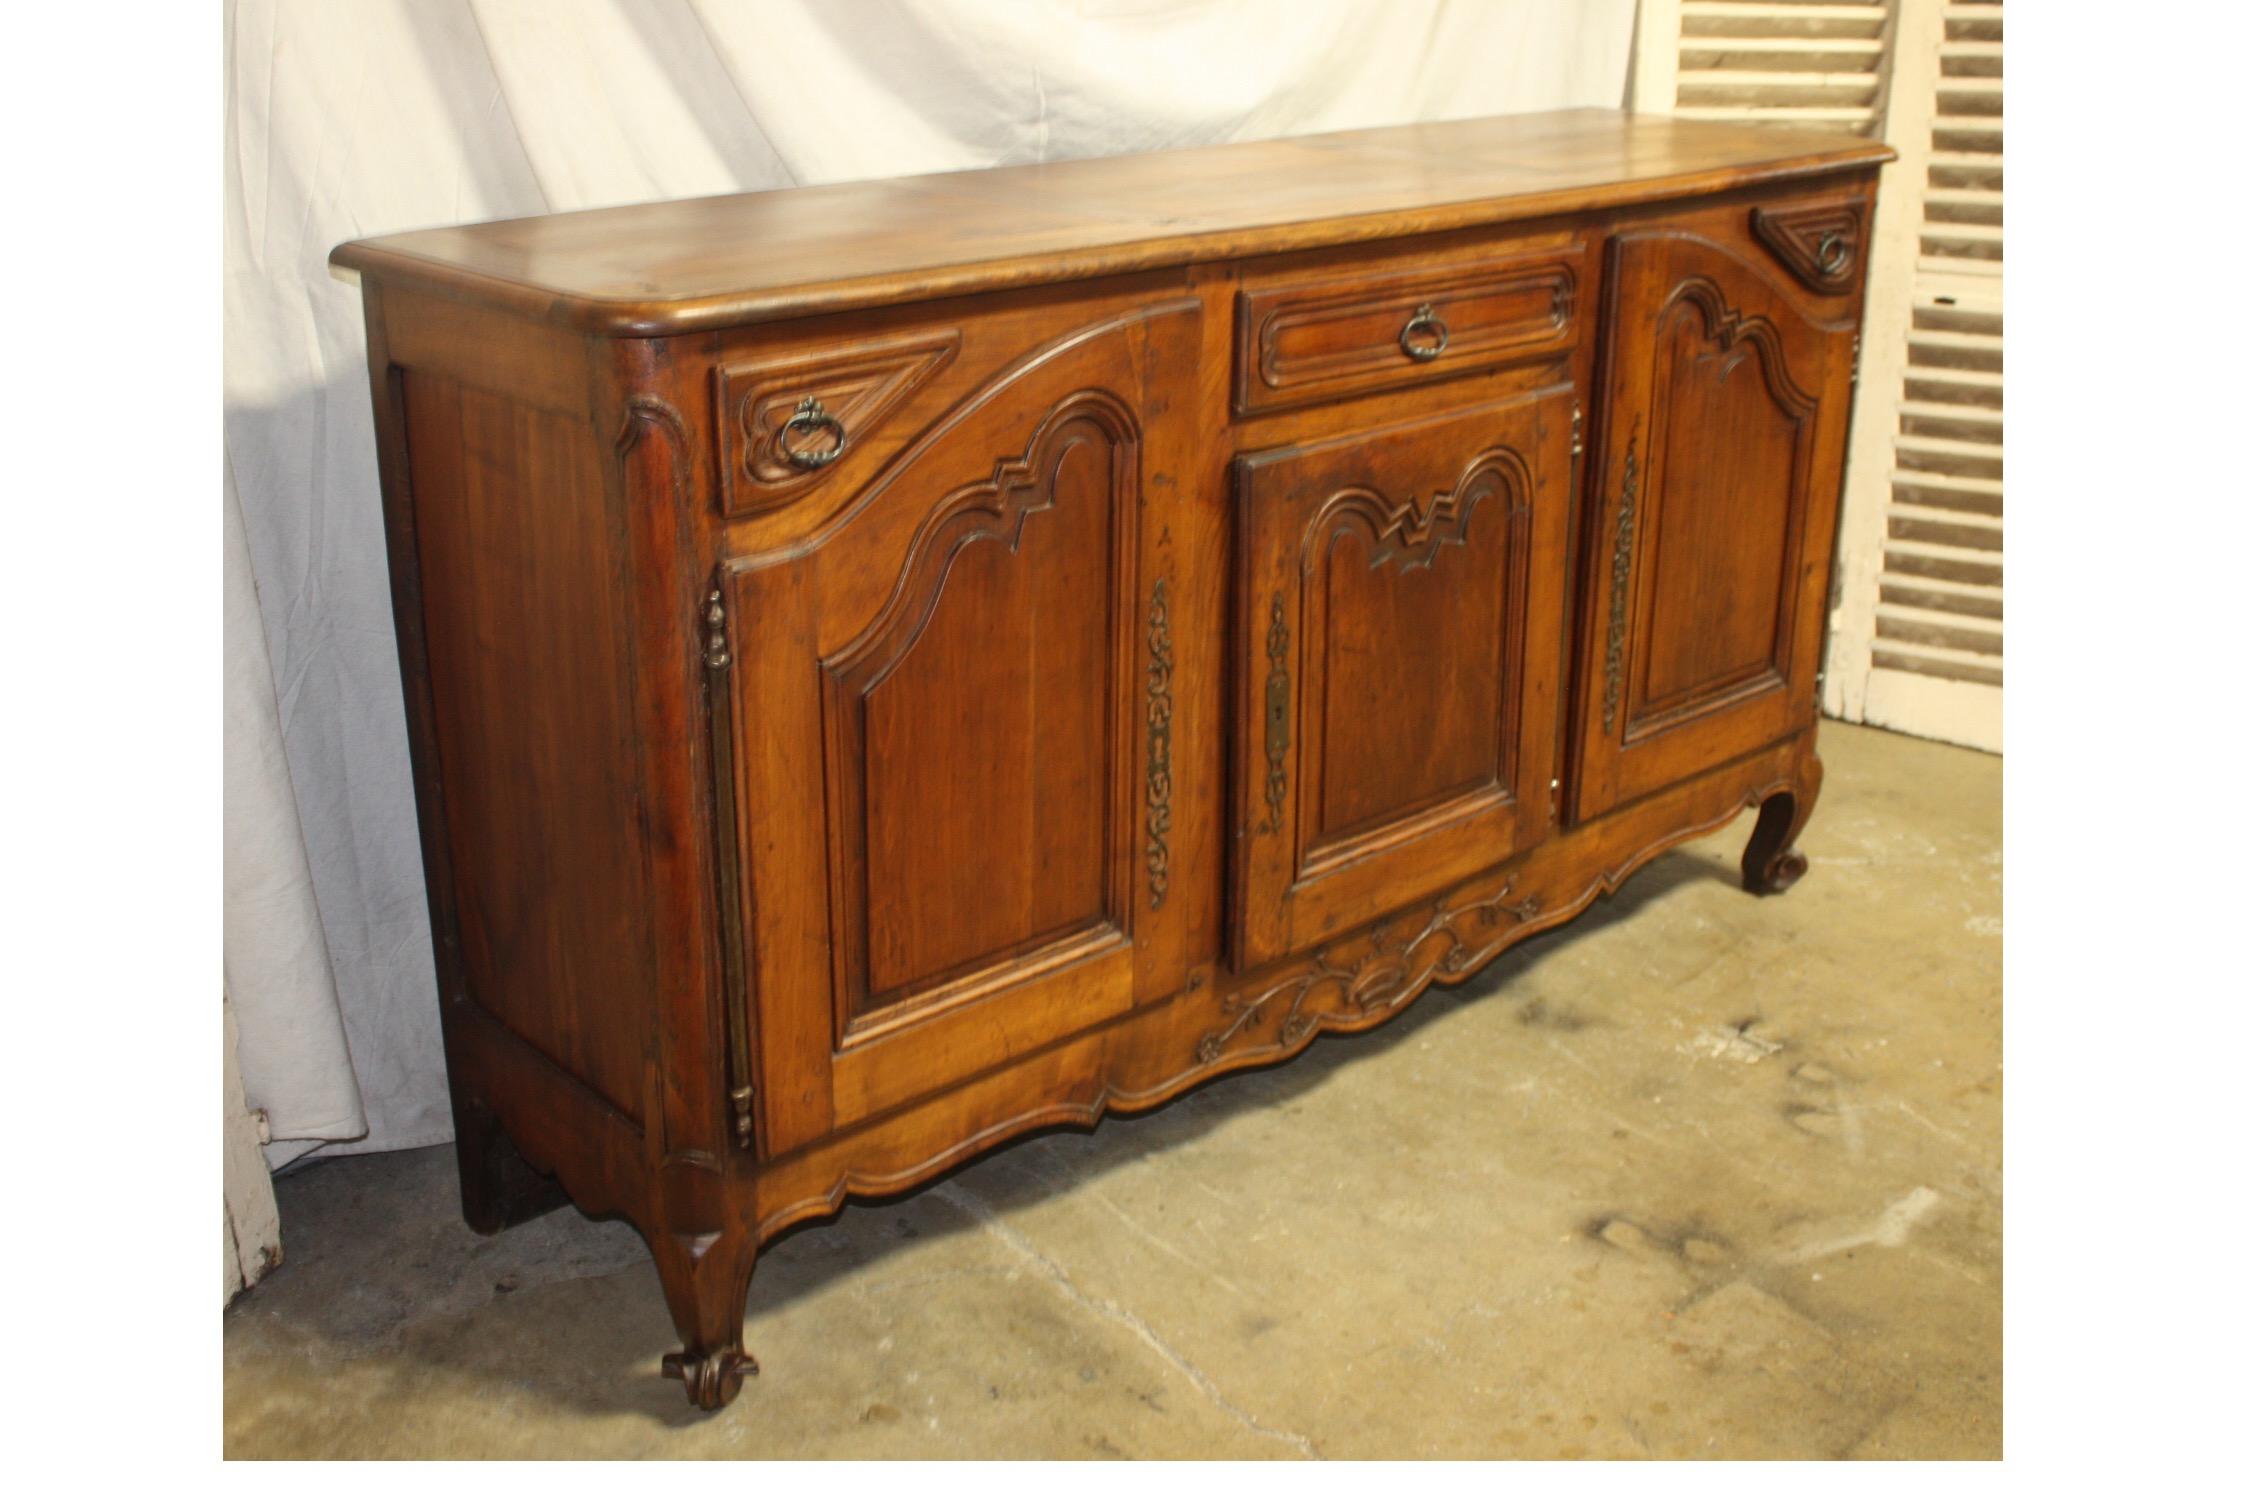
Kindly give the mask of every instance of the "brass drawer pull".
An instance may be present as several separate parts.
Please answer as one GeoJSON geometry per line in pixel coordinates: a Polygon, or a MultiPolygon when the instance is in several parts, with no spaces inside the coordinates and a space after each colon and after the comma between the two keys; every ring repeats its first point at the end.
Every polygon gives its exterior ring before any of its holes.
{"type": "Polygon", "coordinates": [[[844,453],[848,441],[846,431],[838,419],[824,410],[818,398],[810,396],[802,399],[793,414],[778,429],[776,447],[784,459],[795,468],[811,471],[830,465],[844,453]],[[831,436],[828,448],[796,448],[791,440],[796,433],[815,434],[824,432],[831,436]]]}
{"type": "Polygon", "coordinates": [[[1821,237],[1815,249],[1815,262],[1820,273],[1829,276],[1836,274],[1845,268],[1850,258],[1849,246],[1844,237],[1836,232],[1828,232],[1821,237]]]}
{"type": "Polygon", "coordinates": [[[1447,325],[1433,313],[1432,304],[1421,304],[1404,326],[1398,338],[1399,347],[1413,360],[1428,362],[1438,358],[1447,348],[1450,336],[1447,325]]]}

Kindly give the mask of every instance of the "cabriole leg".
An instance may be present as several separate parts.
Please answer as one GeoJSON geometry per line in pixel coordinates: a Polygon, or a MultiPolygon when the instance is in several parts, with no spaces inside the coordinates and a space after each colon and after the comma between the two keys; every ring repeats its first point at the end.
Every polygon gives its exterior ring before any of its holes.
{"type": "Polygon", "coordinates": [[[1783,893],[1807,871],[1807,860],[1793,845],[1809,818],[1822,782],[1822,765],[1814,755],[1804,760],[1793,788],[1774,793],[1764,800],[1742,860],[1742,879],[1745,890],[1759,896],[1783,893]]]}
{"type": "Polygon", "coordinates": [[[758,1363],[743,1345],[744,1316],[755,1251],[749,1240],[723,1233],[691,1238],[665,1238],[654,1245],[661,1281],[683,1348],[663,1358],[663,1374],[681,1380],[690,1402],[707,1411],[718,1410],[738,1396],[744,1376],[758,1374],[758,1363]]]}

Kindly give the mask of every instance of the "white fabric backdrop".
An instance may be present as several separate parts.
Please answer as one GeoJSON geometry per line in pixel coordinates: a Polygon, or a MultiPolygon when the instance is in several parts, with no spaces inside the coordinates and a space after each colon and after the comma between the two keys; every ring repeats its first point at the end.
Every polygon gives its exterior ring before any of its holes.
{"type": "Polygon", "coordinates": [[[389,607],[358,292],[327,274],[325,254],[341,240],[411,228],[664,198],[1571,106],[1619,107],[1626,89],[1634,0],[240,0],[228,9],[225,295],[228,551],[227,984],[240,1020],[245,1091],[274,1121],[277,1162],[327,1142],[368,1151],[438,1142],[451,1135],[389,607]]]}

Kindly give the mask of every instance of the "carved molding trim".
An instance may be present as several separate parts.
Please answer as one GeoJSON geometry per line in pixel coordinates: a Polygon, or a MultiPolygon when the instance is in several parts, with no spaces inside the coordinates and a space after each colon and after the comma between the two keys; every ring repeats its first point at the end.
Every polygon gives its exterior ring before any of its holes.
{"type": "Polygon", "coordinates": [[[1502,492],[1510,512],[1525,512],[1533,483],[1526,460],[1514,450],[1499,447],[1482,452],[1469,463],[1451,491],[1435,491],[1422,511],[1414,496],[1398,505],[1368,486],[1354,485],[1332,495],[1315,511],[1304,537],[1301,556],[1303,576],[1312,575],[1326,552],[1317,545],[1345,520],[1358,522],[1373,541],[1369,566],[1375,570],[1391,562],[1400,573],[1432,566],[1444,545],[1465,547],[1471,516],[1481,501],[1502,492]]]}
{"type": "Polygon", "coordinates": [[[1618,719],[1625,670],[1627,617],[1634,550],[1634,537],[1639,470],[1637,452],[1641,415],[1633,415],[1623,464],[1622,481],[1616,510],[1614,545],[1612,553],[1607,638],[1604,662],[1603,727],[1610,734],[1618,719]]]}
{"type": "Polygon", "coordinates": [[[629,396],[624,404],[621,428],[614,441],[614,456],[623,464],[639,446],[646,429],[657,428],[667,431],[676,447],[674,456],[668,461],[671,488],[677,499],[686,493],[685,459],[690,441],[687,425],[679,411],[663,398],[646,393],[629,396]]]}
{"type": "Polygon", "coordinates": [[[1776,327],[1765,316],[1744,314],[1729,302],[1720,285],[1704,275],[1686,277],[1670,295],[1657,328],[1666,333],[1666,312],[1680,303],[1692,304],[1703,318],[1706,335],[1723,354],[1744,341],[1755,349],[1764,381],[1774,400],[1798,421],[1807,418],[1817,408],[1817,398],[1797,383],[1789,369],[1783,344],[1776,327]]]}
{"type": "Polygon", "coordinates": [[[1291,636],[1287,623],[1282,590],[1273,593],[1266,646],[1270,671],[1265,686],[1265,748],[1268,766],[1264,792],[1269,817],[1262,833],[1274,834],[1282,830],[1287,784],[1286,760],[1290,747],[1291,723],[1291,681],[1288,663],[1291,636]]]}
{"type": "Polygon", "coordinates": [[[1172,678],[1174,665],[1169,614],[1169,580],[1163,576],[1153,586],[1147,621],[1148,666],[1146,692],[1146,865],[1150,906],[1155,911],[1163,906],[1168,886],[1172,791],[1171,761],[1173,705],[1172,678]]]}
{"type": "Polygon", "coordinates": [[[1318,951],[1302,967],[1254,992],[1227,996],[1220,1005],[1224,1024],[1199,1040],[1194,1055],[1202,1065],[1217,1062],[1232,1039],[1281,1004],[1284,1013],[1276,1034],[1278,1044],[1289,1049],[1305,1038],[1323,1021],[1354,1022],[1373,1020],[1410,1000],[1438,972],[1465,972],[1476,963],[1476,949],[1456,928],[1469,919],[1491,931],[1508,919],[1524,925],[1542,913],[1541,899],[1530,897],[1509,903],[1515,880],[1507,877],[1491,895],[1454,908],[1439,900],[1415,927],[1382,925],[1374,934],[1318,951]],[[1311,1000],[1329,994],[1337,1001],[1322,1011],[1311,1009],[1311,1000]],[[1446,936],[1447,948],[1430,953],[1428,943],[1446,936]]]}
{"type": "Polygon", "coordinates": [[[1068,396],[1046,414],[1022,454],[997,460],[988,480],[961,487],[937,502],[910,542],[903,567],[887,600],[855,639],[825,662],[827,670],[866,694],[914,644],[937,601],[954,557],[973,542],[992,538],[1017,553],[1027,518],[1052,506],[1057,468],[1074,445],[1096,438],[1113,447],[1114,506],[1132,498],[1138,428],[1131,410],[1117,395],[1099,389],[1085,389],[1068,396]],[[864,661],[892,646],[874,668],[864,661]]]}
{"type": "MultiPolygon", "coordinates": [[[[990,1147],[1056,1124],[1092,1127],[1113,1111],[1145,1111],[1225,1072],[1276,1062],[1325,1026],[1347,1031],[1372,1026],[1408,1005],[1437,981],[1460,982],[1535,930],[1568,922],[1666,850],[1716,830],[1779,791],[1815,791],[1814,756],[1801,767],[1777,773],[1760,773],[1718,792],[1715,803],[1597,871],[1576,895],[1547,905],[1532,897],[1512,902],[1509,881],[1483,899],[1451,909],[1442,900],[1426,915],[1398,916],[1325,948],[1328,957],[1346,957],[1359,945],[1392,954],[1400,967],[1390,996],[1364,981],[1358,1010],[1312,1012],[1305,1004],[1325,981],[1311,976],[1292,1044],[1243,1041],[1244,1049],[1226,1053],[1222,1039],[1239,1037],[1261,1019],[1240,1017],[1247,1005],[1272,1004],[1319,964],[1312,961],[1286,979],[1273,978],[1252,996],[1233,995],[1221,1027],[1207,1034],[1184,1067],[1158,1080],[1129,1085],[1102,1072],[1084,1087],[1068,1087],[1057,1096],[906,1163],[869,1164],[841,1170],[822,1188],[761,1213],[754,1239],[763,1244],[799,1222],[834,1215],[849,1197],[891,1196],[931,1180],[990,1147]],[[1446,948],[1431,947],[1432,936],[1446,931],[1452,940],[1446,948]],[[1467,933],[1476,925],[1497,926],[1486,936],[1467,933]],[[1210,1058],[1204,1040],[1218,1041],[1210,1058]]],[[[1355,975],[1359,967],[1346,959],[1326,963],[1332,975],[1355,975]]]]}

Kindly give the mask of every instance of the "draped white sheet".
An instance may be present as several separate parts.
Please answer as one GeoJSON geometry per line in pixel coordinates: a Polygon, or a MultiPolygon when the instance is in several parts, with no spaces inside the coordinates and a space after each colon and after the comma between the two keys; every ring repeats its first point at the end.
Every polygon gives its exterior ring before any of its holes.
{"type": "Polygon", "coordinates": [[[1623,102],[1635,0],[389,0],[237,0],[228,13],[225,293],[229,684],[227,964],[249,1101],[270,1113],[280,1161],[323,1143],[365,1151],[435,1143],[451,1135],[393,641],[357,290],[329,276],[324,257],[341,240],[411,228],[665,198],[1440,119],[1623,102]]]}

